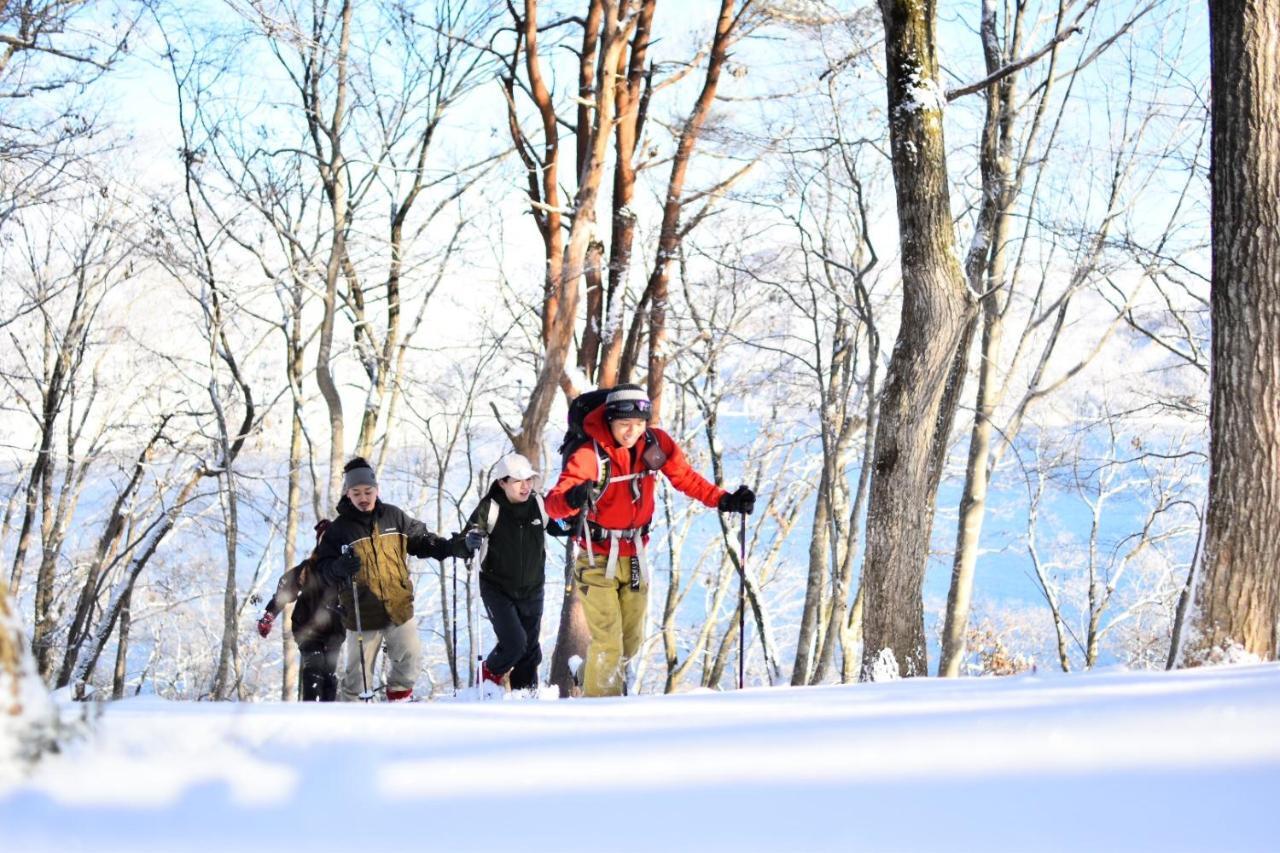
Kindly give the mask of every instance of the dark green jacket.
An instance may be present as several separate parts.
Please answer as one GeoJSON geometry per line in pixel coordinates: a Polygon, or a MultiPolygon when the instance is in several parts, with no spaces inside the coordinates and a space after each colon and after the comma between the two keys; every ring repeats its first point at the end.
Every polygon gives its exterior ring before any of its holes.
{"type": "Polygon", "coordinates": [[[487,550],[481,568],[481,579],[490,582],[514,597],[522,597],[542,588],[545,581],[545,562],[546,556],[543,519],[534,496],[521,503],[512,504],[499,484],[495,482],[470,516],[467,528],[477,527],[488,532],[487,550]],[[498,514],[493,530],[488,530],[489,506],[491,502],[498,506],[498,514]]]}
{"type": "Polygon", "coordinates": [[[423,523],[410,517],[398,508],[378,500],[372,512],[362,513],[344,496],[338,504],[338,516],[326,531],[316,550],[316,568],[326,581],[336,587],[341,600],[344,627],[348,630],[356,629],[351,582],[334,568],[344,546],[349,546],[361,559],[361,568],[355,577],[359,595],[361,629],[376,630],[403,624],[413,617],[413,588],[405,555],[445,559],[453,554],[450,541],[429,532],[423,523]]]}

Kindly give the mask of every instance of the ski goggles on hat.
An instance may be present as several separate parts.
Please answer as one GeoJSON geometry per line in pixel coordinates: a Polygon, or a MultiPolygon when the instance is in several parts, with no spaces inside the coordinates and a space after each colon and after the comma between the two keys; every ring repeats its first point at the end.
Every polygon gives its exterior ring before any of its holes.
{"type": "Polygon", "coordinates": [[[614,417],[636,416],[648,419],[651,413],[651,402],[645,399],[615,401],[608,404],[607,413],[614,417]]]}

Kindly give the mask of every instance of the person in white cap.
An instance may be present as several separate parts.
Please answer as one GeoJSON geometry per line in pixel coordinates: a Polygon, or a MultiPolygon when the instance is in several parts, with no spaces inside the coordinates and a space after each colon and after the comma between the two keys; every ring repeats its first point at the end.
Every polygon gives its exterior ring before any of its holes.
{"type": "Polygon", "coordinates": [[[544,600],[545,568],[545,532],[557,533],[560,527],[553,525],[549,531],[542,497],[536,491],[538,473],[524,456],[513,452],[503,457],[494,469],[492,485],[469,518],[466,529],[468,546],[480,552],[479,588],[481,597],[498,641],[481,665],[481,678],[514,690],[530,689],[538,685],[538,670],[543,656],[539,640],[544,600]]]}

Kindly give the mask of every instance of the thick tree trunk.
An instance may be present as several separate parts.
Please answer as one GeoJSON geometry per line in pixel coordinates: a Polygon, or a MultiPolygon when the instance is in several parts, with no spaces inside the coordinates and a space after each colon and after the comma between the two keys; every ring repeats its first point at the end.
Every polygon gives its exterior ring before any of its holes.
{"type": "Polygon", "coordinates": [[[1212,343],[1210,435],[1210,475],[1203,578],[1198,597],[1199,641],[1191,660],[1213,660],[1236,649],[1271,661],[1277,657],[1277,626],[1280,615],[1280,417],[1280,200],[1280,0],[1224,0],[1210,4],[1212,116],[1212,268],[1211,291],[1212,343]]]}
{"type": "Polygon", "coordinates": [[[875,445],[864,573],[865,615],[862,679],[868,679],[892,662],[901,676],[927,675],[922,590],[936,499],[935,454],[943,395],[971,305],[955,253],[943,133],[943,95],[937,76],[934,3],[905,0],[880,0],[885,30],[888,106],[900,237],[903,301],[899,331],[888,370],[875,445]]]}
{"type": "Polygon", "coordinates": [[[555,649],[552,656],[548,675],[549,683],[557,687],[561,698],[567,698],[574,694],[574,680],[569,660],[576,656],[585,659],[589,641],[589,632],[582,604],[578,597],[574,576],[576,549],[571,540],[566,540],[563,599],[555,649]]]}

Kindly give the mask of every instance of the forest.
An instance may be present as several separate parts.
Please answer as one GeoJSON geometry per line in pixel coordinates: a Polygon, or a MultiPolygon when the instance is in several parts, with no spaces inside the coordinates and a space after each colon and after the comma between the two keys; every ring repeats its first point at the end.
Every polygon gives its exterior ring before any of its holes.
{"type": "MultiPolygon", "coordinates": [[[[289,631],[261,640],[252,628],[279,575],[311,551],[315,521],[332,516],[349,456],[371,460],[385,496],[444,536],[462,529],[502,455],[516,449],[554,483],[567,401],[591,388],[638,382],[696,470],[726,489],[747,482],[759,495],[753,515],[715,514],[661,484],[650,551],[654,580],[636,683],[641,694],[733,687],[740,659],[748,685],[813,685],[899,678],[1177,666],[1192,626],[1197,568],[1217,552],[1210,508],[1211,248],[1209,10],[1184,0],[986,0],[956,3],[820,0],[27,0],[0,4],[0,425],[0,573],[45,685],[76,696],[259,701],[298,695],[298,655],[289,631]]],[[[475,683],[475,585],[464,561],[412,562],[423,661],[419,692],[432,697],[475,683]]],[[[562,549],[548,546],[545,681],[564,686],[568,657],[585,642],[562,549]]]]}

